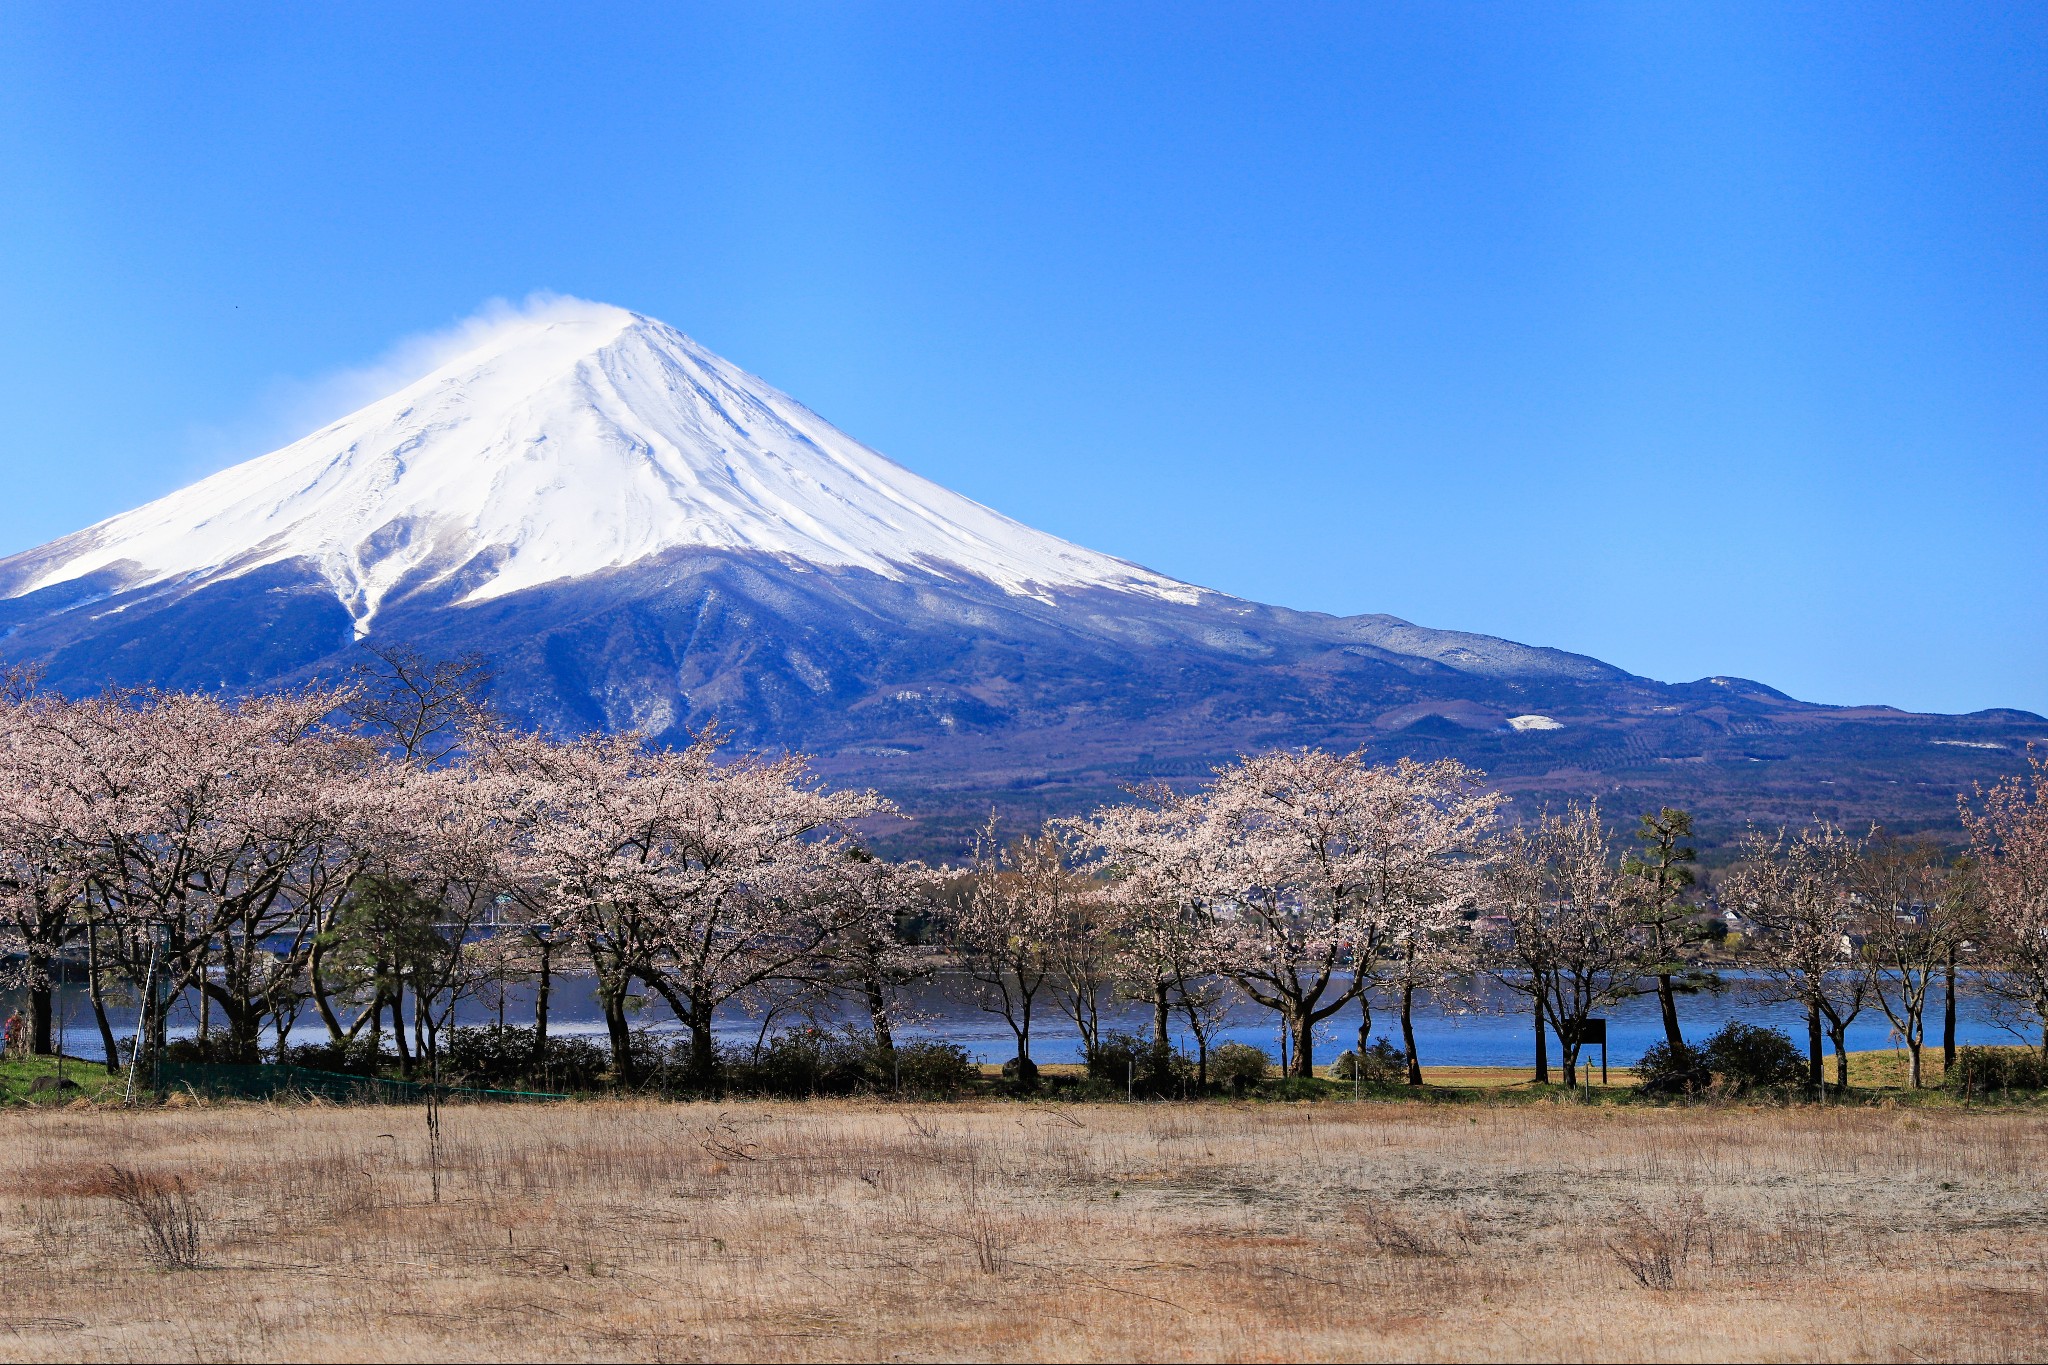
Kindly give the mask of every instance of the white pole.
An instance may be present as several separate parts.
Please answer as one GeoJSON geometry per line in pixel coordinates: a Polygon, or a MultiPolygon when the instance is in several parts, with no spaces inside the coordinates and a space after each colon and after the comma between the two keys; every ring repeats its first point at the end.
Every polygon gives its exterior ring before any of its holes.
{"type": "Polygon", "coordinates": [[[146,972],[145,987],[132,1042],[131,1062],[123,1105],[132,1104],[136,1073],[142,1048],[142,1029],[152,997],[154,970],[156,965],[159,945],[153,941],[151,958],[146,972]]]}

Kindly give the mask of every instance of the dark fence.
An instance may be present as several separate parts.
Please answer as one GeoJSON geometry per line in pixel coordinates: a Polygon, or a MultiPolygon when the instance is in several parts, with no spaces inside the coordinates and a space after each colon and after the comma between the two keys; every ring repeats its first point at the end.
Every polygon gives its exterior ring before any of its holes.
{"type": "Polygon", "coordinates": [[[474,1088],[350,1075],[287,1065],[248,1065],[164,1062],[158,1069],[158,1088],[165,1091],[188,1091],[205,1096],[260,1099],[282,1096],[314,1096],[342,1103],[408,1104],[425,1102],[431,1094],[443,1101],[542,1102],[566,1100],[568,1096],[556,1093],[474,1088]]]}

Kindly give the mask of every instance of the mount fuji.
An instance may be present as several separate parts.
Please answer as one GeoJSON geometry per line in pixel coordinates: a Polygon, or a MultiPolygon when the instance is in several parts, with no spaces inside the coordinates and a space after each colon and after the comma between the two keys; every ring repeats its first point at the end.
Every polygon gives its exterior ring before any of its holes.
{"type": "Polygon", "coordinates": [[[242,689],[293,683],[345,669],[367,640],[491,658],[498,703],[516,718],[558,731],[636,728],[670,740],[714,720],[748,743],[805,748],[837,779],[870,782],[924,816],[924,838],[941,843],[991,802],[1033,810],[1077,808],[1132,780],[1188,776],[1243,750],[1302,743],[1468,759],[1530,795],[1618,791],[1623,803],[1688,802],[1727,822],[1824,814],[1911,826],[1947,823],[1957,787],[2008,771],[2048,723],[2021,711],[1949,717],[1810,705],[1740,678],[1662,685],[1580,655],[1369,615],[1341,618],[1249,603],[1035,531],[908,471],[660,321],[614,307],[564,299],[485,326],[429,373],[296,442],[0,564],[0,658],[41,663],[51,684],[73,692],[113,684],[242,689]]]}

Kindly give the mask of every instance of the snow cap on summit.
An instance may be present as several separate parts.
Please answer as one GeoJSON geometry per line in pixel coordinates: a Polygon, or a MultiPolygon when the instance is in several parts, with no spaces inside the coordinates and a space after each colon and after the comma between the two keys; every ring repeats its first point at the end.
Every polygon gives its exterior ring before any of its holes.
{"type": "Polygon", "coordinates": [[[443,338],[432,371],[304,438],[34,552],[36,569],[5,592],[10,597],[108,570],[128,589],[182,580],[195,584],[294,559],[314,563],[363,630],[391,593],[456,579],[471,603],[632,563],[667,550],[690,547],[757,551],[808,564],[857,567],[897,579],[909,570],[978,577],[1016,594],[1039,596],[1060,587],[1102,587],[1184,602],[1200,599],[1202,590],[1032,529],[916,475],[848,437],[794,400],[659,321],[611,305],[557,297],[476,319],[443,338]]]}

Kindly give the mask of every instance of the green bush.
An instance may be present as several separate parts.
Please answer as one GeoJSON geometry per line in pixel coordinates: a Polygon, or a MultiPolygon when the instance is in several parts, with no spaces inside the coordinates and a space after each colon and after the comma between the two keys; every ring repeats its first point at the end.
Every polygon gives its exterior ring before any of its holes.
{"type": "MultiPolygon", "coordinates": [[[[782,1097],[834,1096],[901,1093],[923,1097],[949,1097],[969,1088],[980,1074],[963,1049],[949,1042],[935,1041],[898,1042],[892,1053],[873,1032],[856,1029],[836,1031],[804,1026],[775,1036],[757,1053],[722,1052],[720,1063],[724,1081],[729,1088],[782,1097]]],[[[687,1056],[670,1059],[670,1070],[680,1075],[686,1068],[687,1056]]]]}
{"type": "Polygon", "coordinates": [[[1808,1062],[1805,1054],[1783,1030],[1731,1020],[1709,1038],[1701,1052],[1706,1068],[1716,1076],[1723,1087],[1739,1093],[1756,1088],[1783,1088],[1803,1086],[1808,1080],[1808,1062]]]}
{"type": "Polygon", "coordinates": [[[1039,1071],[1035,1062],[1027,1057],[1012,1057],[1001,1065],[1001,1074],[1005,1083],[1020,1092],[1035,1091],[1039,1083],[1039,1071]]]}
{"type": "Polygon", "coordinates": [[[1181,1095],[1192,1085],[1193,1067],[1188,1057],[1169,1049],[1162,1058],[1151,1038],[1134,1033],[1112,1031],[1099,1036],[1094,1056],[1089,1059],[1087,1072],[1090,1079],[1103,1083],[1114,1097],[1120,1097],[1129,1092],[1150,1097],[1181,1095]]]}
{"type": "Polygon", "coordinates": [[[1807,1058],[1782,1030],[1730,1020],[1699,1046],[1659,1043],[1647,1050],[1636,1066],[1639,1089],[1645,1093],[1671,1095],[1696,1094],[1715,1084],[1726,1093],[1739,1094],[1758,1089],[1801,1087],[1807,1080],[1807,1058]]]}
{"type": "Polygon", "coordinates": [[[182,1064],[232,1064],[249,1062],[255,1059],[237,1053],[231,1048],[229,1038],[225,1033],[215,1032],[204,1038],[194,1037],[169,1039],[163,1049],[163,1061],[182,1064]]]}
{"type": "Polygon", "coordinates": [[[2019,1090],[2039,1090],[2048,1087],[2048,1058],[2033,1048],[1968,1046],[1958,1050],[1956,1067],[1947,1076],[1946,1087],[1959,1093],[1973,1095],[2019,1090]]]}
{"type": "Polygon", "coordinates": [[[1209,1056],[1209,1073],[1211,1080],[1237,1094],[1242,1094],[1265,1080],[1272,1065],[1271,1059],[1262,1049],[1249,1044],[1230,1042],[1217,1047],[1209,1056]]]}
{"type": "MultiPolygon", "coordinates": [[[[1390,1085],[1406,1083],[1407,1065],[1405,1052],[1382,1037],[1374,1040],[1367,1050],[1357,1080],[1365,1084],[1390,1085]]],[[[1354,1052],[1347,1050],[1338,1056],[1332,1066],[1332,1076],[1337,1080],[1354,1081],[1354,1069],[1358,1069],[1358,1058],[1354,1052]]]]}
{"type": "Polygon", "coordinates": [[[373,1051],[369,1037],[363,1035],[344,1043],[327,1042],[287,1046],[278,1060],[287,1064],[313,1070],[360,1076],[378,1076],[397,1068],[397,1059],[391,1052],[373,1051]]]}
{"type": "MultiPolygon", "coordinates": [[[[461,1026],[447,1031],[440,1040],[442,1075],[459,1083],[488,1088],[539,1089],[558,1091],[592,1090],[601,1087],[612,1064],[608,1042],[578,1035],[549,1035],[543,1052],[536,1056],[534,1028],[496,1026],[461,1026]]],[[[635,1060],[645,1066],[648,1044],[643,1037],[636,1038],[635,1060]]]]}
{"type": "Polygon", "coordinates": [[[899,1042],[895,1048],[901,1094],[930,1098],[950,1098],[970,1090],[980,1078],[979,1069],[960,1045],[940,1040],[928,1040],[909,1043],[899,1042]]]}
{"type": "Polygon", "coordinates": [[[1636,1065],[1637,1088],[1647,1095],[1690,1095],[1704,1090],[1712,1083],[1711,1070],[1702,1052],[1681,1042],[1675,1046],[1667,1042],[1660,1042],[1647,1049],[1636,1065]]]}

